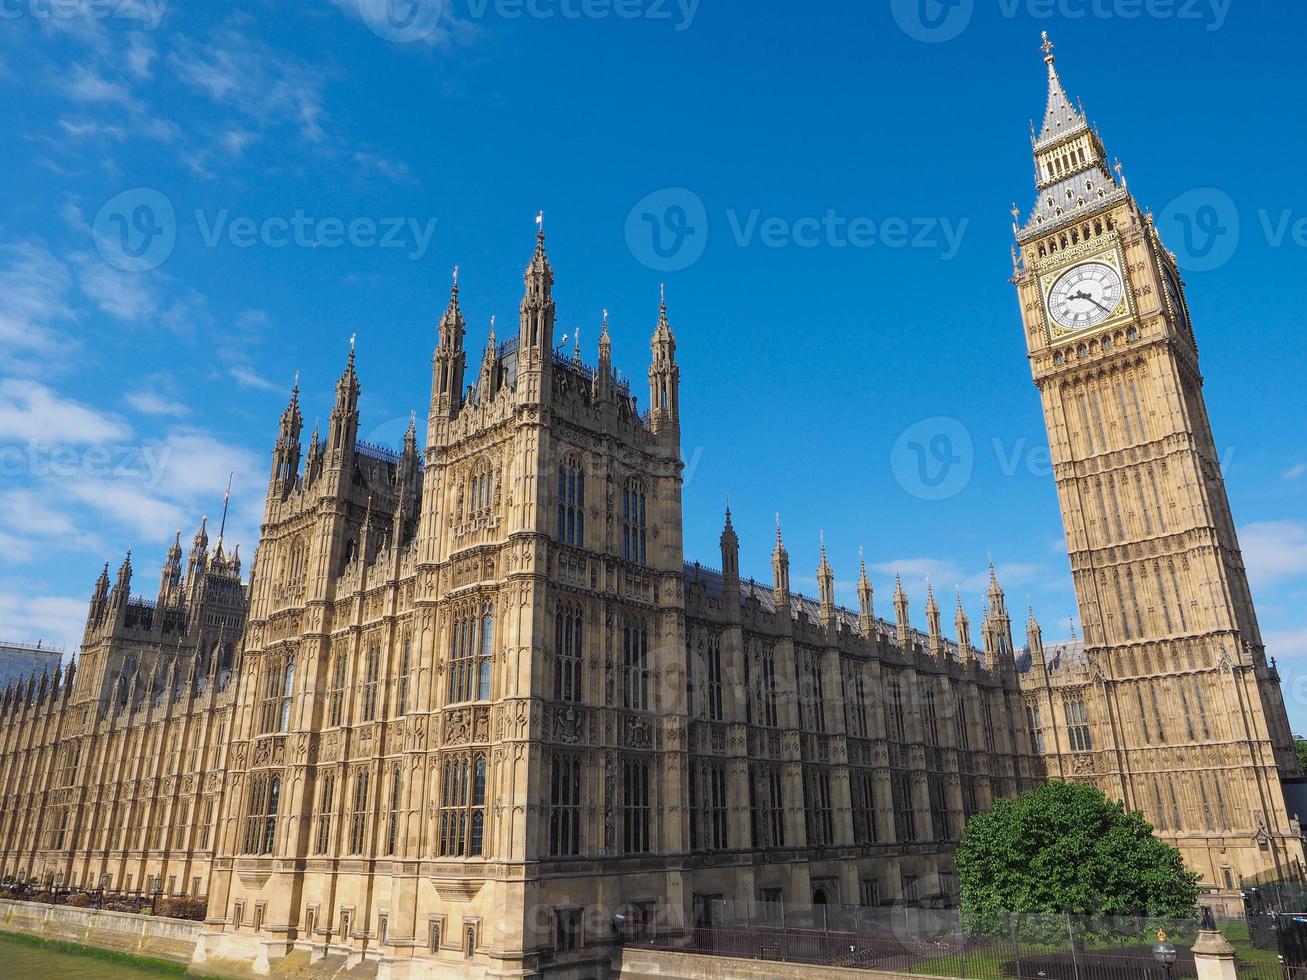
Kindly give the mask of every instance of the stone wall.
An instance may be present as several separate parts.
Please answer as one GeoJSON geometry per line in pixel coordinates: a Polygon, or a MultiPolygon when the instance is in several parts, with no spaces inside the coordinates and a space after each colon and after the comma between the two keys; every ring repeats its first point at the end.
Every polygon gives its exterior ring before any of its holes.
{"type": "Polygon", "coordinates": [[[48,905],[40,903],[0,899],[0,930],[31,935],[46,939],[64,941],[189,964],[204,923],[117,912],[48,905]]]}

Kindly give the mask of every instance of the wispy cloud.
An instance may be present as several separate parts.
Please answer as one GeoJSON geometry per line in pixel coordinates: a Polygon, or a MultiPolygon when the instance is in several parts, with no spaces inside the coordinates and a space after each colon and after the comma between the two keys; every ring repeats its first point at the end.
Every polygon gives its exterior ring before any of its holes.
{"type": "Polygon", "coordinates": [[[1307,523],[1294,520],[1253,522],[1239,528],[1239,539],[1250,581],[1254,587],[1264,587],[1307,574],[1307,523]]]}
{"type": "MultiPolygon", "coordinates": [[[[16,355],[21,362],[29,354],[49,355],[68,346],[67,340],[59,334],[61,329],[76,320],[70,297],[72,278],[69,267],[40,243],[26,242],[0,248],[0,297],[0,339],[12,356],[16,355]]],[[[15,366],[12,360],[8,366],[12,370],[15,366]]]]}
{"type": "Polygon", "coordinates": [[[294,126],[306,140],[317,142],[323,140],[324,90],[326,79],[322,71],[287,54],[275,51],[234,31],[225,31],[203,44],[183,37],[167,59],[176,76],[185,84],[209,97],[213,101],[233,108],[265,127],[284,125],[294,126]]]}
{"type": "Polygon", "coordinates": [[[146,415],[167,416],[179,417],[190,414],[190,409],[184,404],[157,391],[145,390],[141,390],[128,393],[125,397],[127,404],[136,411],[146,415]]]}
{"type": "Polygon", "coordinates": [[[63,396],[39,382],[15,379],[0,379],[0,438],[19,444],[37,442],[47,445],[81,446],[124,440],[130,436],[130,428],[119,418],[63,396]]]}
{"type": "Polygon", "coordinates": [[[1299,463],[1286,470],[1282,475],[1282,479],[1288,481],[1295,481],[1307,476],[1307,463],[1299,463]]]}

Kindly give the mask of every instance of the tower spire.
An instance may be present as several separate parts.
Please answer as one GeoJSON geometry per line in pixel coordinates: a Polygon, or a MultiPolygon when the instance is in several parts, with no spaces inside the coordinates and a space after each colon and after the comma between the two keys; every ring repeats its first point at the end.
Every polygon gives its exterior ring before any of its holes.
{"type": "Polygon", "coordinates": [[[457,415],[462,402],[463,382],[466,366],[466,353],[464,349],[466,326],[459,302],[458,266],[454,266],[449,303],[438,324],[438,339],[432,360],[433,369],[430,413],[435,418],[450,419],[457,415]]]}
{"type": "Polygon", "coordinates": [[[864,639],[870,639],[874,631],[873,589],[868,577],[862,548],[859,549],[860,568],[857,586],[857,593],[859,601],[859,630],[864,639]]]}

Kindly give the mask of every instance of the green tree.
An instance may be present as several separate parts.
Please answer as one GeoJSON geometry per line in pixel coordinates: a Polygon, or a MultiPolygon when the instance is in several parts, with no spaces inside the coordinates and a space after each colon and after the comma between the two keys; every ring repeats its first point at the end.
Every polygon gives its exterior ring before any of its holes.
{"type": "Polygon", "coordinates": [[[1296,751],[1297,759],[1300,769],[1307,773],[1307,740],[1294,738],[1294,743],[1296,751]]]}
{"type": "Polygon", "coordinates": [[[1077,783],[1048,782],[1013,799],[999,799],[991,810],[969,818],[956,858],[965,925],[975,935],[1007,931],[1009,915],[1137,916],[1191,918],[1196,914],[1198,876],[1185,870],[1179,850],[1159,840],[1141,814],[1109,801],[1097,788],[1077,783]]]}

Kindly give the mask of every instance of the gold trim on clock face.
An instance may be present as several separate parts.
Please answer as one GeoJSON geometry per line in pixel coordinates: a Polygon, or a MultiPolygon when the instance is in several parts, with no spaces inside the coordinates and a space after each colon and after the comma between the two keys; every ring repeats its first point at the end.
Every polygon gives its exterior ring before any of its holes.
{"type": "Polygon", "coordinates": [[[1126,316],[1130,311],[1127,287],[1117,254],[1112,250],[1077,263],[1044,277],[1044,296],[1051,340],[1056,341],[1095,330],[1126,316]]]}

